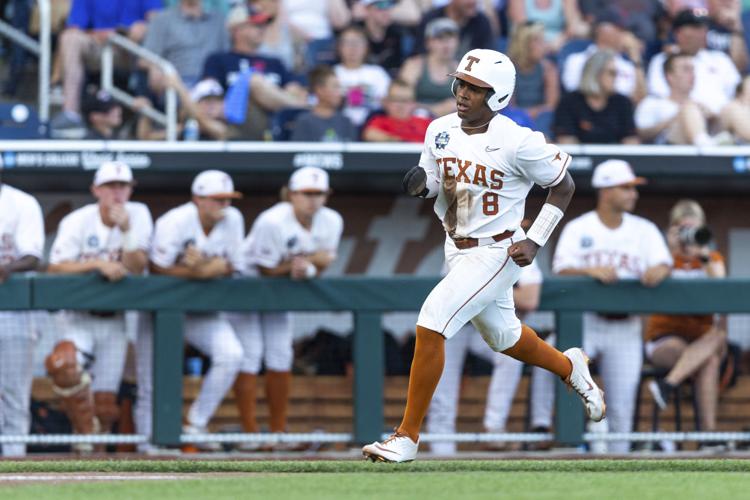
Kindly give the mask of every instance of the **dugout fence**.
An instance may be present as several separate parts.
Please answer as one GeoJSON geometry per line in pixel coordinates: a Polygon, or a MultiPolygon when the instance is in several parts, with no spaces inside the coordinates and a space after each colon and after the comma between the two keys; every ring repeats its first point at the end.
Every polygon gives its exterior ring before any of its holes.
{"type": "MultiPolygon", "coordinates": [[[[418,309],[438,279],[409,277],[375,279],[358,277],[324,279],[302,282],[280,279],[229,279],[206,282],[186,281],[163,276],[128,277],[117,283],[109,283],[94,275],[74,276],[35,275],[31,276],[14,276],[0,287],[0,310],[34,310],[145,311],[153,314],[154,336],[153,443],[160,445],[178,445],[184,443],[269,441],[269,434],[228,434],[182,435],[183,325],[185,312],[242,311],[351,311],[355,319],[353,342],[354,383],[352,396],[354,413],[351,433],[328,433],[284,434],[270,437],[271,441],[301,441],[362,443],[381,438],[383,434],[384,346],[380,315],[387,311],[413,311],[418,309]]],[[[706,280],[668,280],[655,289],[647,289],[634,281],[605,286],[587,278],[571,277],[551,277],[544,282],[540,310],[555,311],[559,349],[581,344],[583,313],[587,311],[606,311],[610,313],[645,313],[660,312],[685,314],[750,312],[750,304],[747,300],[750,279],[706,280]]],[[[591,434],[584,432],[584,416],[580,403],[560,382],[556,384],[555,435],[518,433],[500,434],[473,433],[442,435],[423,434],[423,442],[451,440],[461,442],[510,441],[540,441],[554,438],[559,444],[575,446],[591,440],[672,441],[750,441],[750,432],[710,432],[591,434]]],[[[137,435],[32,435],[28,436],[0,436],[0,442],[55,443],[143,443],[148,437],[137,435]]]]}

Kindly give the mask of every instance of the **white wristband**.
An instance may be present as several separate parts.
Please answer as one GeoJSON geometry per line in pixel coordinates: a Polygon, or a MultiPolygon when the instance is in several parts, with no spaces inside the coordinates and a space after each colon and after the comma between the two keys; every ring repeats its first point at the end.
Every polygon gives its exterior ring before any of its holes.
{"type": "Polygon", "coordinates": [[[307,278],[311,278],[315,277],[317,273],[317,269],[315,265],[309,262],[308,261],[306,272],[306,276],[307,278]]]}
{"type": "Polygon", "coordinates": [[[557,225],[563,216],[563,212],[557,207],[546,202],[526,235],[528,239],[532,240],[540,246],[544,246],[557,225]]]}
{"type": "Polygon", "coordinates": [[[136,236],[134,231],[130,230],[122,233],[122,248],[123,252],[132,252],[138,250],[138,244],[136,236]]]}

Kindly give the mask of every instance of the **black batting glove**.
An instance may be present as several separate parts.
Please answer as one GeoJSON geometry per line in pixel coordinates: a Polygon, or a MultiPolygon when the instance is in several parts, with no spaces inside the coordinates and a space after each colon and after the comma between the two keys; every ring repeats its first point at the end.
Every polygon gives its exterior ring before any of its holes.
{"type": "Polygon", "coordinates": [[[402,185],[404,192],[412,196],[425,198],[428,194],[429,190],[426,185],[427,181],[427,175],[424,169],[418,166],[415,166],[409,170],[402,181],[402,185]]]}

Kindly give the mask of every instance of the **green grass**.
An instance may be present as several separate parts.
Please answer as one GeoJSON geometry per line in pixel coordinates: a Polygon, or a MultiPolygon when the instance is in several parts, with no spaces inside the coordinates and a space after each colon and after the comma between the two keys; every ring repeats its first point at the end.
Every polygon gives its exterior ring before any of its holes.
{"type": "Polygon", "coordinates": [[[294,498],[335,500],[355,498],[406,499],[546,499],[632,499],[641,500],[746,498],[750,489],[750,461],[736,460],[566,460],[424,461],[407,464],[375,464],[357,461],[301,461],[297,462],[241,461],[202,461],[171,460],[167,461],[110,461],[0,462],[0,473],[51,472],[150,472],[158,473],[225,472],[244,472],[248,475],[215,476],[178,481],[138,481],[99,483],[79,483],[0,486],[0,498],[34,498],[118,500],[137,498],[217,500],[227,498],[250,498],[269,499],[294,498]]]}

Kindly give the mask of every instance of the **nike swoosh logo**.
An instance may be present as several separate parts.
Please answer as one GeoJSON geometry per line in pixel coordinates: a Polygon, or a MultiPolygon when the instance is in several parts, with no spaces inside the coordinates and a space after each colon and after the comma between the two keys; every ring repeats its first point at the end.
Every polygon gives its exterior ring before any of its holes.
{"type": "Polygon", "coordinates": [[[500,147],[492,148],[488,146],[485,149],[486,152],[493,152],[498,150],[501,149],[500,147]]]}

